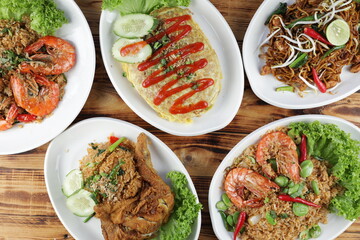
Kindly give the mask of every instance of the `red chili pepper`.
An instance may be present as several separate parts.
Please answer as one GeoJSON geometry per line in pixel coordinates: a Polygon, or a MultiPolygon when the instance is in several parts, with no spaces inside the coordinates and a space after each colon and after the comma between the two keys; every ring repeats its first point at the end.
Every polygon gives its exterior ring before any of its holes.
{"type": "Polygon", "coordinates": [[[321,206],[316,204],[303,199],[299,197],[293,198],[291,196],[283,194],[280,194],[278,197],[278,199],[285,201],[294,202],[302,203],[303,204],[317,208],[321,208],[321,206]]]}
{"type": "Polygon", "coordinates": [[[304,29],[304,33],[309,36],[322,42],[328,45],[332,45],[331,46],[333,45],[325,38],[319,33],[315,31],[315,30],[311,28],[305,27],[304,29]]]}
{"type": "Polygon", "coordinates": [[[233,240],[236,240],[236,238],[238,234],[243,226],[245,222],[246,216],[246,212],[241,212],[239,216],[238,221],[236,225],[236,227],[234,233],[233,240]]]}
{"type": "Polygon", "coordinates": [[[306,135],[303,134],[302,137],[300,147],[300,157],[299,162],[301,163],[306,160],[307,156],[307,140],[306,135]]]}
{"type": "Polygon", "coordinates": [[[21,122],[31,122],[37,119],[37,116],[32,114],[18,114],[16,119],[21,122]]]}
{"type": "Polygon", "coordinates": [[[325,85],[319,78],[315,68],[312,68],[312,71],[313,79],[315,83],[320,91],[320,92],[325,93],[326,91],[326,87],[325,85]]]}
{"type": "Polygon", "coordinates": [[[116,142],[119,138],[114,136],[110,136],[109,139],[110,143],[112,144],[116,142]]]}

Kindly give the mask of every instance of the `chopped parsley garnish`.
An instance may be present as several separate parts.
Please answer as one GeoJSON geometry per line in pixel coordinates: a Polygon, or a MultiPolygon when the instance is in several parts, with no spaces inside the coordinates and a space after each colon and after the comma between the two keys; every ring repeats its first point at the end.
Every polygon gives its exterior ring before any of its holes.
{"type": "Polygon", "coordinates": [[[127,77],[127,76],[126,72],[123,72],[122,75],[123,77],[127,77]]]}
{"type": "Polygon", "coordinates": [[[114,178],[119,175],[119,172],[121,165],[125,164],[125,162],[121,160],[119,160],[118,164],[112,169],[108,176],[108,178],[112,180],[112,179],[116,179],[114,178]]]}
{"type": "Polygon", "coordinates": [[[154,50],[155,50],[159,49],[162,45],[162,42],[161,44],[158,40],[157,42],[155,42],[153,46],[154,50]]]}
{"type": "Polygon", "coordinates": [[[198,83],[195,83],[192,87],[191,85],[191,89],[195,90],[199,87],[198,83]]]}
{"type": "Polygon", "coordinates": [[[99,147],[94,144],[94,143],[90,143],[90,145],[94,151],[95,150],[99,147]]]}
{"type": "Polygon", "coordinates": [[[9,70],[15,69],[20,63],[28,60],[25,58],[23,58],[18,55],[12,51],[10,50],[4,50],[2,54],[6,56],[0,58],[0,62],[4,64],[5,63],[9,63],[10,65],[9,70]]]}
{"type": "Polygon", "coordinates": [[[162,66],[166,66],[167,64],[167,60],[166,59],[162,59],[161,58],[160,63],[162,66]]]}

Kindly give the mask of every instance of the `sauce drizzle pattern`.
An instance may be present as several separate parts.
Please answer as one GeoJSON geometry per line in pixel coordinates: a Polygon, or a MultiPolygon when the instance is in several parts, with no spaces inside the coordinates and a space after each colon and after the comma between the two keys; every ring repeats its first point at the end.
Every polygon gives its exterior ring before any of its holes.
{"type": "Polygon", "coordinates": [[[144,71],[151,67],[161,63],[162,59],[173,59],[164,64],[163,68],[156,70],[152,73],[143,81],[142,86],[146,88],[158,83],[173,75],[177,76],[162,87],[154,99],[154,104],[159,105],[167,98],[190,87],[192,90],[184,94],[175,100],[169,111],[172,114],[184,114],[196,110],[208,108],[208,103],[205,101],[200,101],[194,104],[184,106],[185,101],[196,93],[204,90],[214,84],[214,80],[210,78],[204,78],[173,88],[172,88],[181,78],[186,77],[207,66],[208,62],[205,58],[200,59],[189,64],[186,64],[171,68],[177,62],[191,54],[204,50],[204,44],[200,42],[193,43],[178,49],[173,50],[160,57],[158,55],[187,35],[191,32],[192,28],[190,25],[182,24],[191,19],[190,14],[181,16],[165,19],[165,24],[175,23],[173,25],[161,32],[146,40],[148,44],[161,40],[166,35],[168,35],[174,32],[180,32],[175,36],[170,37],[170,41],[164,45],[146,61],[138,65],[138,71],[144,71]],[[181,70],[182,72],[181,76],[177,75],[181,70]],[[172,69],[169,71],[163,71],[166,69],[172,69]]]}

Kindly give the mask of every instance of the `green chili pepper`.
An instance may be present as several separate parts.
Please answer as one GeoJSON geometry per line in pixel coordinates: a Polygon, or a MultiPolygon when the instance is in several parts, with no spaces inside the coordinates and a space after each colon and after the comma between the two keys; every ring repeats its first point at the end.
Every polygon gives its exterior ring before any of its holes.
{"type": "Polygon", "coordinates": [[[320,194],[319,185],[318,187],[318,182],[316,180],[312,180],[314,181],[311,181],[311,186],[315,194],[318,195],[320,194]]]}
{"type": "Polygon", "coordinates": [[[293,205],[292,209],[294,214],[297,216],[304,216],[308,213],[309,209],[309,207],[307,205],[300,203],[295,202],[293,205]]]}
{"type": "Polygon", "coordinates": [[[110,152],[114,151],[117,146],[127,138],[123,137],[119,139],[116,141],[116,142],[109,146],[108,151],[109,149],[109,153],[110,152]]]}
{"type": "Polygon", "coordinates": [[[313,166],[314,168],[312,161],[310,160],[307,160],[303,161],[300,165],[301,169],[300,174],[301,177],[305,178],[311,175],[311,174],[313,170],[313,166]]]}
{"type": "Polygon", "coordinates": [[[299,68],[305,64],[307,62],[308,58],[308,54],[307,53],[303,53],[297,57],[289,66],[289,67],[294,68],[299,68]]]}
{"type": "Polygon", "coordinates": [[[95,214],[94,212],[93,214],[92,214],[86,218],[83,222],[85,223],[89,221],[95,214]]]}
{"type": "Polygon", "coordinates": [[[272,17],[272,16],[277,14],[282,15],[286,13],[287,7],[287,3],[280,3],[278,8],[272,12],[270,16],[267,19],[264,24],[267,25],[270,21],[272,17]]]}
{"type": "Polygon", "coordinates": [[[279,87],[275,89],[276,92],[285,91],[295,92],[294,91],[294,87],[290,86],[281,86],[283,87],[279,87]]]}
{"type": "Polygon", "coordinates": [[[320,58],[323,59],[329,56],[333,51],[344,48],[345,47],[345,43],[344,45],[336,46],[332,48],[325,52],[325,54],[320,58]]]}
{"type": "MultiPolygon", "coordinates": [[[[304,21],[313,21],[315,20],[315,16],[313,15],[309,16],[307,16],[296,20],[292,22],[288,25],[287,24],[286,28],[292,28],[297,22],[304,21]]],[[[321,15],[317,16],[320,17],[320,16],[321,15]]]]}

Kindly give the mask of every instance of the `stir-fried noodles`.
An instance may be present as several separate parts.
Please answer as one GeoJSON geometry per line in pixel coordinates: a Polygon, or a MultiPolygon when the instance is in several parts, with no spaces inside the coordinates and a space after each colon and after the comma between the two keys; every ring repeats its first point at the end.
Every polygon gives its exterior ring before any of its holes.
{"type": "MultiPolygon", "coordinates": [[[[323,92],[330,91],[340,83],[340,75],[342,70],[345,65],[351,65],[350,71],[354,73],[360,71],[359,32],[359,18],[360,4],[352,0],[345,1],[343,0],[297,0],[294,4],[287,6],[283,4],[284,11],[279,14],[274,14],[271,18],[268,25],[270,32],[261,49],[267,51],[259,56],[267,61],[261,70],[261,75],[272,74],[280,81],[291,86],[300,92],[309,88],[323,92]],[[335,21],[339,21],[341,18],[349,27],[350,34],[348,40],[343,44],[338,44],[330,43],[325,35],[330,24],[335,21]]],[[[340,30],[336,29],[340,34],[344,34],[340,30]]],[[[335,37],[344,37],[335,35],[335,37]]]]}

